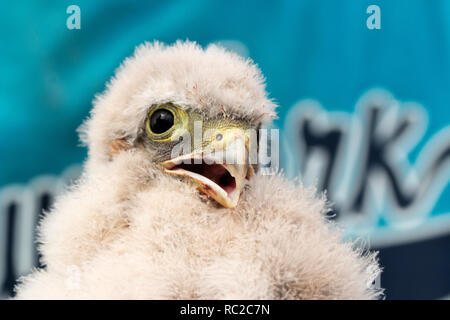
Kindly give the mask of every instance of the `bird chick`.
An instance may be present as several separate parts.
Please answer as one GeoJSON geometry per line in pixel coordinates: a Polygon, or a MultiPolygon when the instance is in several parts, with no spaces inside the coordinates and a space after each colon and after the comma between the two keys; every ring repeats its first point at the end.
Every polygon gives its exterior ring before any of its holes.
{"type": "Polygon", "coordinates": [[[378,298],[382,291],[370,286],[380,271],[375,254],[366,253],[351,242],[343,242],[339,230],[326,218],[327,204],[324,196],[317,196],[315,190],[284,179],[281,174],[262,175],[250,158],[256,138],[252,133],[275,116],[275,103],[267,96],[263,75],[254,63],[213,44],[204,49],[192,42],[179,42],[169,46],[156,42],[139,46],[132,57],[125,60],[102,94],[96,97],[90,117],[80,129],[82,141],[88,146],[89,151],[82,175],[78,182],[57,199],[55,204],[39,226],[39,247],[45,267],[21,279],[16,291],[18,299],[356,299],[378,298]]]}

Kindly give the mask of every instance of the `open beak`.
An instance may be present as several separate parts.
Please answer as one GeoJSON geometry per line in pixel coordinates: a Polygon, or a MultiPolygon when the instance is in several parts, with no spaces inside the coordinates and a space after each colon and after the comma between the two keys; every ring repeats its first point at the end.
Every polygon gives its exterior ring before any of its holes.
{"type": "Polygon", "coordinates": [[[206,195],[212,198],[226,208],[234,208],[238,203],[241,192],[249,178],[254,174],[253,168],[249,163],[249,139],[240,129],[232,129],[216,135],[215,139],[208,146],[202,150],[181,156],[162,162],[165,172],[174,175],[186,177],[190,179],[197,185],[197,189],[206,195]]]}

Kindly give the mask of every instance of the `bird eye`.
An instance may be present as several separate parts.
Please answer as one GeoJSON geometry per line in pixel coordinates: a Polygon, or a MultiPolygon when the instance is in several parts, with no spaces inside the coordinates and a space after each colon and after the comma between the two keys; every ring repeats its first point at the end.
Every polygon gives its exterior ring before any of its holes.
{"type": "Polygon", "coordinates": [[[162,108],[155,111],[154,111],[150,117],[149,121],[151,131],[156,134],[161,134],[167,131],[173,127],[174,123],[174,114],[170,111],[168,109],[162,108]]]}
{"type": "Polygon", "coordinates": [[[159,143],[171,142],[182,136],[189,126],[189,116],[187,112],[180,107],[171,103],[166,103],[164,104],[155,106],[150,109],[146,122],[146,128],[147,136],[152,140],[159,143]]]}

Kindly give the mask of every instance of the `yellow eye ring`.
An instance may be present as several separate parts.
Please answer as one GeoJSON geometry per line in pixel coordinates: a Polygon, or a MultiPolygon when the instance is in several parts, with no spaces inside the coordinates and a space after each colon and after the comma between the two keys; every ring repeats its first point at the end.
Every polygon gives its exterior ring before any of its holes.
{"type": "Polygon", "coordinates": [[[180,136],[187,128],[189,119],[187,113],[181,108],[170,103],[169,103],[152,108],[149,112],[146,122],[146,130],[149,137],[156,142],[169,142],[174,140],[180,136]]]}

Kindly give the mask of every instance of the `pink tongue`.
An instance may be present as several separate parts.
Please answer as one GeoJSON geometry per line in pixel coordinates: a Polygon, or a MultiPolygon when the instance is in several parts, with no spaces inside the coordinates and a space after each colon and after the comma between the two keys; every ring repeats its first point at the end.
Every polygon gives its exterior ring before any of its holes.
{"type": "Polygon", "coordinates": [[[235,181],[223,166],[215,164],[210,166],[206,167],[202,174],[209,179],[213,181],[226,191],[229,194],[234,191],[236,187],[236,183],[235,181]]]}
{"type": "Polygon", "coordinates": [[[203,170],[202,175],[215,182],[216,183],[218,183],[221,176],[222,177],[226,172],[226,170],[223,166],[216,164],[203,168],[206,170],[203,170]]]}
{"type": "Polygon", "coordinates": [[[223,186],[222,188],[229,194],[233,192],[236,188],[236,185],[234,181],[231,185],[223,186]]]}

